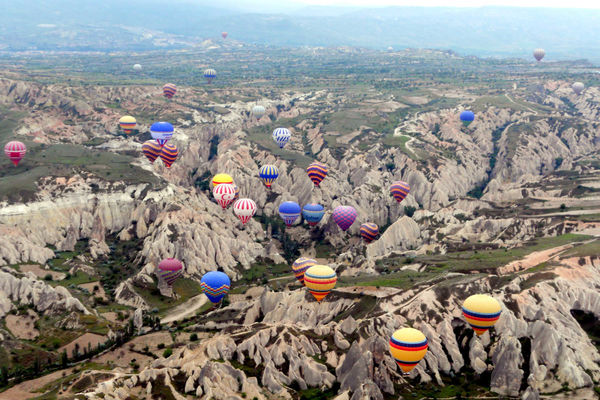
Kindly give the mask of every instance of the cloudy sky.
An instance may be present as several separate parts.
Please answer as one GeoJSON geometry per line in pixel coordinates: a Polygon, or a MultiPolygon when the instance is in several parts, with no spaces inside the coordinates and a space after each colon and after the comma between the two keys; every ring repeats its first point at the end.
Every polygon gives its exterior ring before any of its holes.
{"type": "Polygon", "coordinates": [[[471,7],[491,5],[513,6],[536,7],[581,8],[593,8],[600,9],[600,1],[594,0],[449,0],[350,0],[295,0],[292,2],[314,5],[354,6],[439,6],[471,7]]]}

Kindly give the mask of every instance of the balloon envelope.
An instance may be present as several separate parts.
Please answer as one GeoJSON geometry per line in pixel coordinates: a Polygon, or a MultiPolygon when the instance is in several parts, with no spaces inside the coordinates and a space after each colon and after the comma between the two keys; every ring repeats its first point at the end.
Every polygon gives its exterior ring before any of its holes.
{"type": "Polygon", "coordinates": [[[161,147],[156,141],[152,140],[147,140],[142,146],[142,151],[149,161],[152,163],[157,159],[161,152],[161,147]]]}
{"type": "Polygon", "coordinates": [[[410,191],[410,186],[405,182],[401,181],[397,181],[392,184],[390,188],[390,192],[396,200],[399,203],[404,200],[409,193],[410,191]]]}
{"type": "Polygon", "coordinates": [[[171,83],[168,83],[163,86],[163,94],[166,98],[171,99],[175,94],[177,90],[176,85],[171,83]]]}
{"type": "Polygon", "coordinates": [[[277,167],[273,165],[265,165],[260,168],[259,175],[261,179],[266,186],[266,187],[270,188],[272,184],[278,177],[279,173],[277,167]]]}
{"type": "Polygon", "coordinates": [[[326,176],[328,172],[328,168],[325,164],[318,162],[314,162],[308,166],[306,171],[310,179],[311,179],[315,186],[319,186],[321,182],[326,176]]]}
{"type": "Polygon", "coordinates": [[[222,32],[221,35],[223,38],[224,39],[226,39],[228,35],[228,32],[222,32]]]}
{"type": "Polygon", "coordinates": [[[462,311],[466,320],[471,326],[473,328],[477,335],[481,335],[490,328],[495,325],[499,318],[501,313],[501,306],[499,302],[490,296],[481,294],[476,294],[467,298],[463,304],[462,311]]]}
{"type": "Polygon", "coordinates": [[[119,125],[124,132],[128,134],[132,133],[132,130],[136,128],[137,124],[136,120],[134,117],[130,116],[122,116],[119,121],[119,125]]]}
{"type": "Polygon", "coordinates": [[[171,287],[177,279],[182,276],[182,271],[183,267],[182,263],[178,260],[174,258],[168,258],[161,261],[158,266],[158,273],[161,278],[171,287]]]}
{"type": "Polygon", "coordinates": [[[219,184],[213,188],[213,195],[216,200],[223,209],[227,208],[228,205],[232,203],[235,197],[235,188],[233,184],[219,184]]]}
{"type": "Polygon", "coordinates": [[[211,83],[213,79],[216,78],[217,73],[216,72],[214,69],[209,68],[204,71],[204,76],[210,84],[210,81],[211,83]]]}
{"type": "Polygon", "coordinates": [[[319,303],[324,297],[328,295],[335,286],[337,281],[337,276],[335,271],[328,266],[324,265],[314,265],[306,270],[304,273],[304,284],[319,303]]]}
{"type": "Polygon", "coordinates": [[[325,212],[323,206],[319,204],[307,204],[303,207],[302,214],[304,218],[310,226],[315,226],[320,222],[323,217],[325,212]]]}
{"type": "Polygon", "coordinates": [[[233,206],[234,214],[241,220],[242,224],[245,224],[255,215],[257,207],[255,202],[251,199],[243,198],[245,199],[240,199],[235,202],[233,206]]]}
{"type": "Polygon", "coordinates": [[[151,125],[150,130],[151,136],[162,146],[170,140],[173,135],[174,131],[173,125],[168,122],[156,122],[151,125]]]}
{"type": "Polygon", "coordinates": [[[218,185],[221,184],[232,184],[234,183],[233,179],[230,175],[223,173],[217,173],[212,179],[211,183],[213,187],[218,185]]]}
{"type": "Polygon", "coordinates": [[[474,120],[475,116],[473,112],[468,110],[464,111],[463,110],[460,114],[460,119],[463,124],[463,125],[468,126],[474,120]]]}
{"type": "Polygon", "coordinates": [[[203,275],[201,282],[201,288],[203,292],[213,304],[219,303],[225,295],[227,295],[231,285],[229,277],[225,273],[218,271],[210,271],[203,275]]]}
{"type": "Polygon", "coordinates": [[[301,210],[300,206],[296,203],[291,201],[286,201],[281,204],[279,208],[279,213],[281,217],[284,221],[287,226],[291,226],[297,219],[301,215],[301,210]]]}
{"type": "Polygon", "coordinates": [[[357,216],[357,211],[353,207],[349,206],[339,206],[334,209],[332,216],[333,219],[340,228],[345,231],[353,224],[357,216]]]}
{"type": "Polygon", "coordinates": [[[308,258],[300,257],[293,263],[292,268],[296,278],[304,285],[304,275],[306,270],[311,267],[318,264],[315,260],[308,258]]]}
{"type": "Polygon", "coordinates": [[[540,48],[533,50],[534,59],[535,58],[538,62],[540,61],[544,58],[545,54],[545,50],[540,48]]]}
{"type": "Polygon", "coordinates": [[[176,146],[170,143],[168,143],[163,146],[160,154],[159,155],[163,162],[167,168],[170,168],[172,164],[173,164],[177,157],[179,152],[176,146]]]}
{"type": "Polygon", "coordinates": [[[370,243],[376,239],[379,234],[379,230],[377,225],[374,223],[368,223],[361,224],[360,231],[361,236],[366,243],[370,243]]]}
{"type": "Polygon", "coordinates": [[[581,82],[575,82],[572,86],[573,91],[578,95],[580,95],[583,91],[585,89],[585,85],[581,82]]]}
{"type": "Polygon", "coordinates": [[[264,107],[260,105],[255,105],[252,109],[252,114],[258,119],[260,119],[266,112],[265,107],[264,107]]]}
{"type": "Polygon", "coordinates": [[[273,131],[273,137],[274,141],[278,144],[280,148],[283,148],[291,138],[291,132],[286,128],[278,128],[273,131]]]}
{"type": "Polygon", "coordinates": [[[428,347],[428,340],[422,332],[416,329],[410,328],[403,328],[394,332],[390,339],[389,346],[391,354],[404,373],[410,372],[426,355],[428,347]]]}
{"type": "Polygon", "coordinates": [[[19,141],[10,141],[5,145],[4,150],[5,154],[11,161],[16,167],[25,155],[27,150],[25,144],[19,141]]]}
{"type": "Polygon", "coordinates": [[[138,72],[142,70],[142,66],[139,64],[134,64],[133,67],[134,71],[137,71],[138,72]]]}

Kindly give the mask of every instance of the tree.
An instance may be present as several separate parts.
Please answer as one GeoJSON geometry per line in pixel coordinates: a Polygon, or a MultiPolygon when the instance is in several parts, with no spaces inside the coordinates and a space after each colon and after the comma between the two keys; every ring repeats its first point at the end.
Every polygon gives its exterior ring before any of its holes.
{"type": "Polygon", "coordinates": [[[406,216],[411,217],[413,216],[416,210],[417,209],[413,206],[405,206],[404,208],[404,212],[406,216]]]}
{"type": "Polygon", "coordinates": [[[165,349],[163,353],[163,357],[166,358],[170,357],[172,354],[172,349],[170,348],[166,348],[168,349],[165,349]]]}
{"type": "Polygon", "coordinates": [[[198,335],[196,333],[192,333],[190,336],[190,341],[197,341],[198,339],[198,335]]]}
{"type": "Polygon", "coordinates": [[[79,350],[80,348],[79,343],[76,342],[74,346],[73,352],[72,352],[74,360],[75,358],[76,360],[79,356],[79,350]]]}
{"type": "Polygon", "coordinates": [[[62,368],[65,368],[67,366],[68,362],[68,358],[66,350],[62,350],[64,351],[61,354],[61,364],[62,368]]]}

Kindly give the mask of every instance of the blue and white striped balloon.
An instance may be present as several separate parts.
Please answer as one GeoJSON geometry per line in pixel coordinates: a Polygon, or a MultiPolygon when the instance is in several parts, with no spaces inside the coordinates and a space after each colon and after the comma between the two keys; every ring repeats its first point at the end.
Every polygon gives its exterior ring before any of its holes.
{"type": "Polygon", "coordinates": [[[291,135],[290,131],[286,128],[278,128],[273,131],[273,137],[274,141],[278,144],[280,148],[283,148],[291,138],[291,135]]]}

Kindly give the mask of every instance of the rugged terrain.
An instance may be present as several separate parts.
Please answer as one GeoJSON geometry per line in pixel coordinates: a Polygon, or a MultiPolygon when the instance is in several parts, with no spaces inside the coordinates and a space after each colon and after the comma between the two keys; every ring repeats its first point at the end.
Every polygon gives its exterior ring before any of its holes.
{"type": "Polygon", "coordinates": [[[208,399],[250,398],[343,399],[510,397],[537,399],[544,395],[591,398],[600,379],[598,348],[600,218],[598,117],[600,93],[586,63],[555,63],[534,67],[526,63],[479,60],[436,51],[408,51],[391,54],[351,49],[303,50],[317,65],[305,75],[297,61],[304,56],[271,49],[253,56],[247,49],[222,48],[210,51],[166,53],[181,61],[169,69],[153,63],[143,78],[121,73],[101,56],[89,55],[94,70],[82,72],[65,57],[62,73],[45,71],[48,58],[29,58],[0,77],[0,139],[19,139],[28,145],[27,157],[15,168],[4,158],[0,164],[0,230],[7,239],[0,243],[0,294],[2,383],[7,389],[0,398],[154,398],[183,399],[194,395],[208,399]],[[409,376],[402,376],[388,352],[387,341],[394,330],[407,325],[422,329],[430,343],[428,356],[409,376]],[[289,266],[300,255],[314,257],[334,268],[340,277],[337,288],[320,304],[295,282],[289,266]],[[230,210],[223,211],[211,198],[209,180],[218,171],[232,175],[243,196],[255,199],[259,212],[244,228],[230,210]],[[491,332],[476,338],[461,317],[460,305],[471,293],[490,293],[504,305],[501,320],[491,332]],[[139,152],[151,122],[172,121],[180,156],[172,168],[150,163],[139,152]],[[328,213],[315,229],[300,222],[286,229],[276,212],[279,204],[287,200],[323,203],[328,213]],[[232,291],[222,306],[212,310],[198,290],[201,274],[220,268],[233,279],[232,291]],[[159,283],[154,271],[158,261],[171,256],[183,261],[185,273],[172,289],[159,283]],[[207,55],[225,76],[209,87],[194,77],[186,84],[192,61],[207,55]],[[360,216],[345,234],[328,217],[337,205],[354,205],[360,216]],[[317,189],[303,171],[315,159],[328,164],[330,173],[317,189]],[[281,174],[270,191],[260,183],[257,170],[266,163],[275,164],[281,174]],[[368,246],[357,235],[361,222],[377,222],[383,235],[368,246]],[[388,186],[398,178],[411,184],[411,193],[400,205],[389,195],[388,186]],[[118,130],[117,120],[127,113],[138,119],[139,132],[127,137],[118,130]],[[289,126],[294,136],[283,151],[271,140],[272,129],[289,126]],[[179,89],[170,102],[161,97],[161,82],[170,73],[179,89]],[[467,107],[476,113],[476,121],[465,129],[457,115],[467,107]],[[589,87],[578,97],[569,86],[574,75],[589,87]],[[264,105],[268,113],[258,121],[248,113],[255,103],[264,105]],[[116,83],[105,82],[112,73],[116,83]]]}

